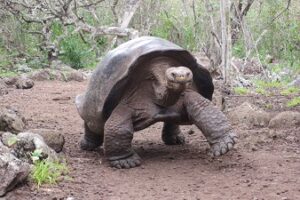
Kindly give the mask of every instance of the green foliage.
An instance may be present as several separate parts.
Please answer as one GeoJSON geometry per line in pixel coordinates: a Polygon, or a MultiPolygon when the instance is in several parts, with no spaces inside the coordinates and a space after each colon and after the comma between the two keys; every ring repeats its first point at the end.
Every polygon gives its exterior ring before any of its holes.
{"type": "Polygon", "coordinates": [[[72,68],[77,69],[84,68],[85,66],[90,65],[92,60],[95,60],[95,53],[89,49],[92,48],[82,40],[78,34],[73,34],[64,39],[61,43],[61,48],[63,52],[61,58],[65,63],[69,64],[72,68]]]}
{"type": "Polygon", "coordinates": [[[42,150],[40,149],[35,149],[34,152],[31,153],[31,158],[34,163],[39,160],[42,156],[42,150]]]}
{"type": "Polygon", "coordinates": [[[265,108],[270,109],[274,108],[273,107],[273,104],[272,104],[268,103],[270,104],[265,104],[265,108]]]}
{"type": "Polygon", "coordinates": [[[239,95],[245,95],[249,93],[249,90],[247,88],[241,87],[235,87],[234,90],[235,93],[239,95]]]}
{"type": "Polygon", "coordinates": [[[267,91],[265,89],[261,88],[256,88],[255,92],[256,90],[256,93],[263,95],[266,95],[267,93],[267,91]]]}
{"type": "Polygon", "coordinates": [[[18,75],[18,73],[17,72],[4,70],[2,71],[0,68],[0,77],[13,77],[18,75]]]}
{"type": "Polygon", "coordinates": [[[55,162],[45,160],[39,161],[41,160],[37,160],[34,164],[31,174],[31,178],[37,185],[39,187],[43,184],[56,184],[60,178],[61,177],[67,173],[68,173],[68,169],[66,165],[67,164],[55,162]]]}
{"type": "Polygon", "coordinates": [[[300,97],[296,97],[294,98],[288,102],[287,103],[287,107],[294,107],[300,105],[300,97]]]}
{"type": "Polygon", "coordinates": [[[280,88],[284,86],[285,84],[286,83],[275,81],[269,81],[257,80],[256,79],[255,84],[257,88],[265,89],[276,88],[280,88]]]}
{"type": "Polygon", "coordinates": [[[287,96],[288,95],[295,94],[299,93],[300,89],[296,87],[288,87],[288,88],[281,91],[281,94],[287,96]]]}

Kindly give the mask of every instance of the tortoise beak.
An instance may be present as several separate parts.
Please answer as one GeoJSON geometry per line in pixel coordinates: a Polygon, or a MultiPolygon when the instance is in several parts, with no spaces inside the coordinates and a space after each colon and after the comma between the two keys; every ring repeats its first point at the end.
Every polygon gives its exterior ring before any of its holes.
{"type": "Polygon", "coordinates": [[[188,81],[187,77],[183,76],[178,76],[177,78],[176,76],[176,81],[181,82],[187,82],[188,81]]]}

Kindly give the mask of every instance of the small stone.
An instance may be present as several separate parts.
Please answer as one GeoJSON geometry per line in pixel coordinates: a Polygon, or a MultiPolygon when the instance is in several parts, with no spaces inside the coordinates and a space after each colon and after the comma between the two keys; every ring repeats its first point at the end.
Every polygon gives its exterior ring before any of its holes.
{"type": "Polygon", "coordinates": [[[66,74],[66,81],[76,81],[81,82],[85,80],[86,78],[85,76],[82,72],[74,70],[66,74]]]}
{"type": "Polygon", "coordinates": [[[278,114],[270,120],[269,124],[269,128],[288,128],[300,126],[300,112],[292,111],[286,111],[278,114]]]}
{"type": "Polygon", "coordinates": [[[0,110],[0,131],[8,131],[16,134],[24,130],[25,126],[25,121],[24,117],[21,116],[19,112],[12,109],[7,109],[5,108],[0,110]]]}
{"type": "Polygon", "coordinates": [[[46,69],[41,69],[43,70],[36,71],[32,73],[33,74],[28,77],[30,78],[37,81],[42,81],[49,80],[51,79],[50,70],[46,69]]]}
{"type": "Polygon", "coordinates": [[[34,86],[34,82],[33,80],[26,77],[20,77],[16,83],[16,88],[19,89],[29,89],[33,87],[34,86]]]}
{"type": "Polygon", "coordinates": [[[271,116],[270,114],[266,112],[247,102],[244,102],[244,103],[239,106],[238,106],[233,110],[229,112],[228,116],[232,123],[234,124],[243,123],[241,124],[246,124],[249,128],[256,127],[267,127],[271,118],[271,116]]]}
{"type": "Polygon", "coordinates": [[[30,165],[27,163],[23,162],[10,153],[8,148],[1,143],[3,142],[0,142],[0,175],[1,179],[0,184],[0,197],[4,196],[7,192],[12,190],[16,185],[22,182],[26,179],[30,172],[30,165]],[[6,178],[1,178],[4,177],[6,178]]]}
{"type": "Polygon", "coordinates": [[[32,129],[28,131],[39,135],[42,136],[46,144],[51,148],[57,152],[57,153],[62,151],[65,141],[64,135],[61,133],[57,131],[48,129],[32,129]]]}

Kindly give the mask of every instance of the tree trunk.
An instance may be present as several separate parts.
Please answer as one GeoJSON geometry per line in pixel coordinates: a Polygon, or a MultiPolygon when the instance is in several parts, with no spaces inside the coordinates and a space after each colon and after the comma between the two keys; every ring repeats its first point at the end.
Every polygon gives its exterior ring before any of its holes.
{"type": "Polygon", "coordinates": [[[229,17],[230,11],[229,7],[230,3],[230,1],[224,0],[220,0],[220,8],[221,24],[222,44],[222,62],[221,67],[222,65],[222,72],[224,80],[225,83],[229,83],[230,79],[230,75],[231,69],[230,70],[231,52],[231,39],[229,23],[228,23],[230,18],[229,17]]]}

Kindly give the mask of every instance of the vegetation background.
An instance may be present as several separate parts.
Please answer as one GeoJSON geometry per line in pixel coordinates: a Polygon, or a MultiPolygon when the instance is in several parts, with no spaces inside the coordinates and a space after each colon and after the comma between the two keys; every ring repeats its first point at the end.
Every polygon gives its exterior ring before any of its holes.
{"type": "Polygon", "coordinates": [[[191,0],[115,0],[111,1],[101,0],[60,0],[56,1],[40,0],[2,0],[0,4],[0,72],[1,76],[15,75],[18,66],[25,65],[33,69],[50,67],[52,61],[58,59],[76,69],[85,68],[94,68],[103,55],[120,43],[138,35],[150,35],[165,38],[193,52],[202,52],[209,58],[211,66],[217,69],[222,69],[222,46],[226,46],[222,38],[222,19],[227,18],[227,28],[229,37],[225,38],[229,44],[230,60],[237,58],[247,61],[255,59],[263,68],[279,75],[283,71],[284,76],[276,77],[280,81],[291,81],[300,71],[300,2],[296,0],[233,0],[229,1],[205,0],[201,1],[191,0]],[[225,15],[222,15],[222,2],[225,3],[225,15]]]}

